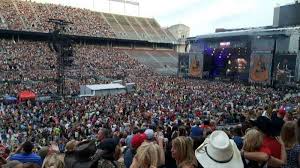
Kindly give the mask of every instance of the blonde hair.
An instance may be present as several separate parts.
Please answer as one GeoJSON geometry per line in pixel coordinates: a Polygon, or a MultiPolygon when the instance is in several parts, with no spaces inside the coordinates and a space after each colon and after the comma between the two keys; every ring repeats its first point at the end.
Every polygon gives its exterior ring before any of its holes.
{"type": "Polygon", "coordinates": [[[248,152],[253,152],[258,151],[261,146],[263,142],[263,137],[262,133],[255,129],[251,129],[247,131],[245,136],[244,137],[244,144],[243,149],[248,152]]]}
{"type": "Polygon", "coordinates": [[[78,143],[78,141],[74,140],[70,140],[72,141],[67,142],[65,149],[65,151],[70,152],[75,150],[78,143]]]}
{"type": "Polygon", "coordinates": [[[60,154],[54,154],[54,153],[49,155],[45,158],[42,168],[64,168],[64,155],[60,154]]]}
{"type": "Polygon", "coordinates": [[[283,126],[281,130],[281,136],[282,140],[284,143],[286,148],[291,149],[289,148],[293,148],[293,146],[297,143],[296,132],[296,125],[295,123],[290,121],[291,122],[286,122],[283,126]]]}
{"type": "Polygon", "coordinates": [[[197,163],[196,158],[194,154],[193,145],[193,141],[191,138],[182,136],[180,136],[176,138],[172,141],[172,147],[174,147],[178,152],[179,156],[176,161],[176,163],[178,167],[182,167],[182,166],[187,164],[185,163],[190,163],[194,165],[195,166],[197,166],[197,163]]]}
{"type": "Polygon", "coordinates": [[[159,166],[160,158],[160,148],[157,144],[144,142],[137,150],[136,156],[134,157],[138,160],[138,164],[140,164],[140,167],[144,167],[155,168],[159,166]]]}
{"type": "Polygon", "coordinates": [[[117,160],[122,156],[122,152],[120,144],[118,144],[115,149],[114,157],[116,161],[117,160]]]}

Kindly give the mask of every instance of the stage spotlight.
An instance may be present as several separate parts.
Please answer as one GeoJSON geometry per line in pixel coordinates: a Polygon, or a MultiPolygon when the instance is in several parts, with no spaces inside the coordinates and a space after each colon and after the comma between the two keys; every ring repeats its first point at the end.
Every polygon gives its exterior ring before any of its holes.
{"type": "Polygon", "coordinates": [[[221,59],[221,56],[219,56],[219,59],[221,59]]]}

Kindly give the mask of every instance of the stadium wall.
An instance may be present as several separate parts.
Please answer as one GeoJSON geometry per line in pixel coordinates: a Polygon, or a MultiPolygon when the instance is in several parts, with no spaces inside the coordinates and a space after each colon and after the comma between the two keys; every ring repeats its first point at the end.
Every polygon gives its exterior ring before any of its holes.
{"type": "MultiPolygon", "coordinates": [[[[147,41],[134,40],[122,39],[102,38],[98,37],[82,36],[68,35],[64,34],[63,36],[69,37],[71,39],[76,43],[81,44],[95,44],[103,46],[125,49],[134,49],[138,48],[142,49],[161,50],[172,50],[176,49],[174,44],[160,43],[155,43],[147,41]]],[[[20,39],[26,40],[43,41],[49,41],[50,38],[52,34],[50,33],[31,32],[25,31],[2,30],[0,30],[0,31],[0,38],[9,39],[19,40],[20,39]]]]}

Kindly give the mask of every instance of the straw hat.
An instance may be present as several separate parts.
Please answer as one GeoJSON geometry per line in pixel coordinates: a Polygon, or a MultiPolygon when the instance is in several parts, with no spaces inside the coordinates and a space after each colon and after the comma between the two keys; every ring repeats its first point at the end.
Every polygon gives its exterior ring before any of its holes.
{"type": "Polygon", "coordinates": [[[222,131],[214,131],[196,150],[195,155],[200,164],[205,168],[244,168],[240,153],[236,145],[233,140],[230,140],[226,133],[222,131]]]}

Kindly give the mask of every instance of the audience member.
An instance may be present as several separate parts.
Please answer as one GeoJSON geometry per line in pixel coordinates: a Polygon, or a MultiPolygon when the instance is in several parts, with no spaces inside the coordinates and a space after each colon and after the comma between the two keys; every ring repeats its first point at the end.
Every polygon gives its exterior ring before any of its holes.
{"type": "Polygon", "coordinates": [[[298,142],[297,144],[296,130],[296,126],[295,122],[289,121],[291,122],[286,122],[283,126],[281,132],[281,137],[286,149],[287,155],[287,160],[286,164],[281,167],[285,168],[290,168],[299,167],[300,165],[300,146],[298,142]]]}
{"type": "Polygon", "coordinates": [[[230,140],[226,133],[218,130],[213,132],[212,133],[204,142],[196,151],[195,154],[197,159],[201,165],[205,168],[215,167],[216,168],[230,167],[233,168],[239,168],[243,167],[243,164],[240,152],[237,147],[233,140],[230,140]]]}
{"type": "Polygon", "coordinates": [[[18,150],[17,148],[16,154],[13,155],[9,157],[9,160],[15,160],[19,161],[23,163],[34,163],[40,166],[42,166],[42,162],[41,157],[34,153],[32,151],[34,147],[32,143],[28,141],[26,141],[18,150]],[[22,151],[20,150],[23,150],[23,153],[18,153],[22,151]]]}
{"type": "Polygon", "coordinates": [[[176,161],[177,167],[182,168],[185,166],[186,167],[188,167],[197,168],[198,164],[193,151],[193,142],[191,138],[182,136],[179,136],[172,141],[172,148],[171,150],[172,156],[176,161]]]}

